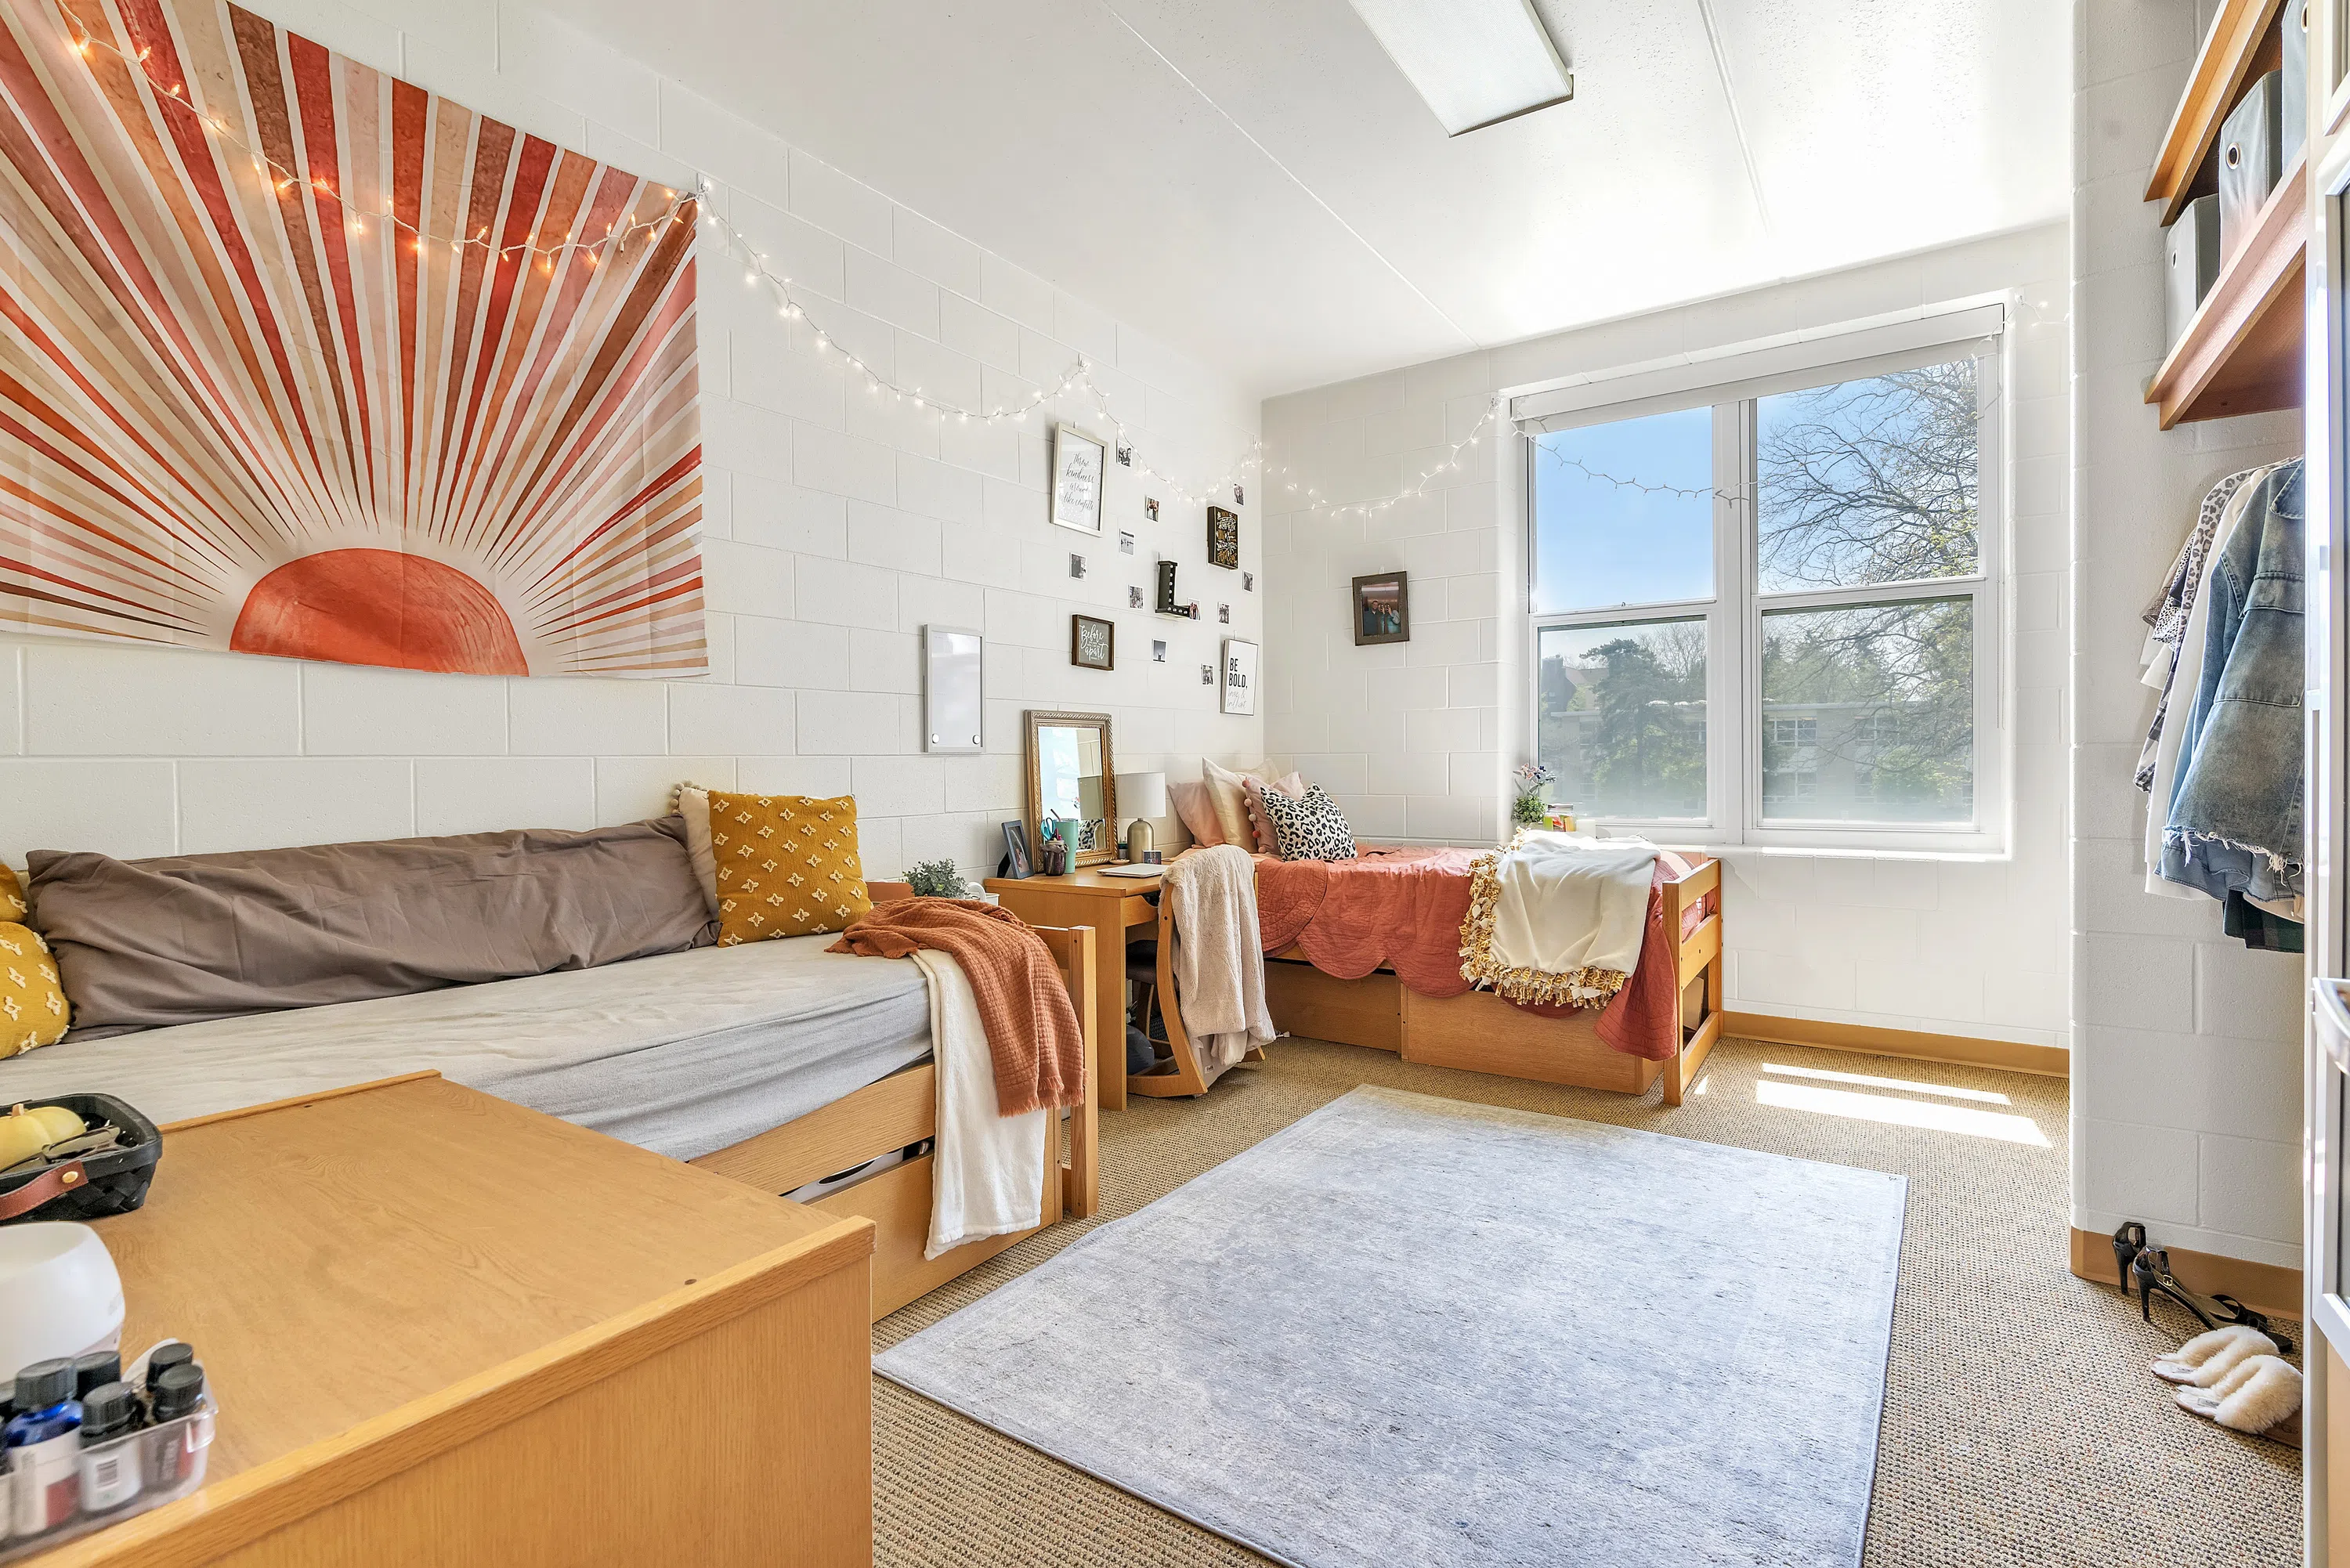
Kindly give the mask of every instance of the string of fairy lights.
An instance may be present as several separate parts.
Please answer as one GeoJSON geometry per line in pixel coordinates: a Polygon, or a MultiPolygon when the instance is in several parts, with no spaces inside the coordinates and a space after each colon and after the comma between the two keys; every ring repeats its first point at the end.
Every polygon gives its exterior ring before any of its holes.
{"type": "MultiPolygon", "coordinates": [[[[1196,503],[1244,494],[1246,483],[1264,463],[1264,443],[1253,440],[1218,479],[1200,489],[1147,462],[1135,448],[1134,431],[1112,406],[1108,393],[1094,378],[1091,359],[1080,354],[1054,382],[1033,384],[1024,397],[972,407],[879,371],[811,317],[802,293],[733,222],[718,211],[706,179],[691,192],[658,186],[664,207],[652,217],[607,224],[602,235],[565,234],[553,243],[517,242],[494,246],[486,224],[471,234],[438,234],[400,216],[388,199],[380,212],[361,212],[327,180],[288,168],[244,139],[225,117],[199,109],[182,82],[166,81],[151,67],[151,46],[132,51],[91,33],[57,5],[69,47],[84,61],[105,50],[140,73],[158,105],[181,109],[207,135],[243,153],[282,196],[300,186],[326,217],[325,203],[333,202],[352,234],[364,234],[370,221],[409,234],[412,250],[445,244],[455,254],[475,244],[500,256],[530,255],[549,274],[557,257],[577,251],[591,267],[601,264],[607,246],[622,253],[636,237],[686,222],[697,212],[706,231],[743,261],[745,286],[768,292],[782,321],[805,326],[812,355],[837,358],[875,399],[888,397],[942,423],[1024,423],[1029,415],[1074,394],[1112,427],[1119,463],[1138,471],[1182,503],[1196,503]]],[[[1442,455],[1392,495],[1333,504],[1317,486],[1298,484],[1287,467],[1272,469],[1264,477],[1332,518],[1368,517],[1427,494],[1442,475],[1461,470],[1463,453],[1481,445],[1485,433],[1501,416],[1503,399],[1492,399],[1465,436],[1443,445],[1442,455]]],[[[1598,483],[1650,494],[1738,499],[1717,491],[1651,483],[1608,474],[1546,446],[1545,455],[1598,483]]]]}
{"type": "Polygon", "coordinates": [[[543,244],[523,242],[493,246],[486,225],[473,234],[435,234],[398,215],[389,200],[380,212],[362,212],[328,181],[286,166],[241,137],[225,116],[203,112],[190,99],[184,83],[166,80],[150,67],[152,46],[132,51],[93,34],[59,8],[69,48],[86,62],[101,50],[120,59],[145,79],[157,104],[182,109],[206,135],[243,153],[281,195],[301,186],[316,202],[335,203],[352,234],[363,234],[371,221],[411,234],[412,249],[445,243],[453,253],[476,244],[503,255],[536,255],[550,272],[556,257],[570,251],[583,252],[588,265],[598,265],[606,245],[623,251],[635,236],[686,222],[696,199],[667,187],[659,187],[665,206],[657,215],[621,225],[615,219],[599,236],[567,234],[555,243],[543,244]]]}
{"type": "Polygon", "coordinates": [[[1024,397],[984,406],[966,406],[918,384],[907,385],[875,369],[813,318],[791,278],[776,270],[751,239],[717,210],[705,180],[691,193],[658,186],[664,206],[655,215],[620,225],[616,219],[600,235],[567,234],[549,244],[527,242],[494,245],[486,224],[472,233],[440,233],[400,216],[388,200],[380,212],[363,212],[327,180],[288,167],[244,138],[226,117],[198,109],[183,82],[167,80],[151,67],[152,47],[131,50],[93,34],[58,6],[68,47],[86,62],[101,50],[123,61],[144,79],[158,107],[178,108],[208,136],[243,154],[281,195],[300,187],[322,210],[331,202],[355,236],[375,222],[408,234],[413,250],[444,244],[454,253],[476,245],[502,256],[536,256],[546,272],[566,253],[581,252],[587,265],[598,265],[608,248],[622,253],[636,237],[687,221],[698,210],[706,229],[745,263],[745,286],[771,290],[780,317],[806,327],[813,354],[837,357],[875,398],[886,396],[946,423],[1024,423],[1030,414],[1064,397],[1079,396],[1113,429],[1120,464],[1137,469],[1180,501],[1198,502],[1244,490],[1260,462],[1263,443],[1253,440],[1220,478],[1200,490],[1146,462],[1135,449],[1133,427],[1111,406],[1108,393],[1094,379],[1090,359],[1081,355],[1052,383],[1033,386],[1024,397]]]}
{"type": "Polygon", "coordinates": [[[1253,440],[1220,477],[1201,490],[1144,461],[1135,448],[1133,429],[1115,411],[1107,391],[1094,379],[1091,358],[1080,354],[1054,381],[1031,385],[1025,395],[980,407],[964,405],[918,384],[904,384],[875,368],[833,335],[810,312],[792,278],[775,270],[766,254],[709,200],[706,183],[702,189],[701,218],[706,232],[727,246],[743,263],[744,286],[767,292],[781,319],[804,326],[815,356],[837,356],[850,375],[860,378],[869,397],[889,397],[943,423],[1025,422],[1029,416],[1065,397],[1079,396],[1112,428],[1119,462],[1156,481],[1179,501],[1195,503],[1217,500],[1238,487],[1242,492],[1262,459],[1263,442],[1253,440]]]}

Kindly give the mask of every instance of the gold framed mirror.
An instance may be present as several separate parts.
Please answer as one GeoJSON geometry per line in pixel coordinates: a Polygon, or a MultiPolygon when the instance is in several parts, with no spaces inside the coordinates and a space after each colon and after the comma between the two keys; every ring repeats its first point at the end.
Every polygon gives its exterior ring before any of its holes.
{"type": "Polygon", "coordinates": [[[1034,857],[1041,857],[1045,821],[1074,822],[1072,869],[1108,863],[1117,858],[1117,806],[1111,717],[1107,713],[1031,711],[1025,712],[1026,751],[1026,822],[1034,857]]]}

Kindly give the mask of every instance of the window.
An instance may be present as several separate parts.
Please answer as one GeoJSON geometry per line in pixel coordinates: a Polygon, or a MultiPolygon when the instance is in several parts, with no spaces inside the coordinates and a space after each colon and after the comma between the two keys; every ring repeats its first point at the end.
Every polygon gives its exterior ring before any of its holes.
{"type": "Polygon", "coordinates": [[[1625,409],[1585,408],[1530,423],[1530,597],[1536,752],[1561,779],[1554,794],[1586,816],[1725,842],[1987,847],[1998,834],[1997,550],[1996,352],[1990,341],[1905,352],[1643,401],[1625,409]]]}

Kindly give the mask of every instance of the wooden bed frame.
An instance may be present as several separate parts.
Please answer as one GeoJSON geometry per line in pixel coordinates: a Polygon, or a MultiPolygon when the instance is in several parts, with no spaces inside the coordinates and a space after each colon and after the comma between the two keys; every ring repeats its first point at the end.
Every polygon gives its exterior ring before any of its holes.
{"type": "MultiPolygon", "coordinates": [[[[870,1315],[879,1319],[1063,1218],[1088,1218],[1098,1208],[1097,1085],[1095,1072],[1097,1021],[1094,1015],[1096,932],[1084,928],[1035,928],[1056,958],[1084,1037],[1086,1070],[1083,1103],[1068,1111],[1066,1157],[1059,1136],[1047,1138],[1043,1220],[1037,1228],[967,1243],[931,1261],[923,1257],[930,1225],[933,1155],[924,1155],[816,1200],[808,1207],[837,1216],[869,1218],[876,1227],[870,1315]]],[[[788,1123],[690,1162],[778,1195],[935,1136],[936,1067],[924,1061],[788,1123]]],[[[912,896],[905,883],[868,883],[876,902],[912,896]]]]}
{"type": "MultiPolygon", "coordinates": [[[[1681,1106],[1721,1033],[1723,988],[1720,862],[1711,857],[1693,857],[1691,870],[1661,888],[1665,924],[1673,940],[1682,1004],[1682,1045],[1674,1057],[1659,1061],[1618,1052],[1596,1037],[1596,1008],[1554,1019],[1525,1012],[1490,992],[1474,991],[1439,1000],[1404,988],[1388,965],[1352,981],[1324,973],[1294,947],[1266,960],[1266,1001],[1275,1026],[1283,1033],[1395,1052],[1409,1061],[1636,1095],[1644,1094],[1663,1075],[1665,1106],[1681,1106]],[[1710,891],[1717,897],[1714,911],[1686,939],[1680,935],[1682,914],[1710,891]]],[[[1158,984],[1176,1068],[1172,1075],[1128,1077],[1128,1094],[1197,1095],[1207,1086],[1174,1006],[1168,918],[1162,904],[1158,984]]]]}

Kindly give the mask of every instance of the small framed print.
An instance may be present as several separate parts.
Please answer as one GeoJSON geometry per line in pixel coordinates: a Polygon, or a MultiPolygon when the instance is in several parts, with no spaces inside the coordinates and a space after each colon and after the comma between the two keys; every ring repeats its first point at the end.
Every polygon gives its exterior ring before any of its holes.
{"type": "Polygon", "coordinates": [[[1361,646],[1410,641],[1409,613],[1408,574],[1399,572],[1353,577],[1351,592],[1355,645],[1361,646]]]}
{"type": "Polygon", "coordinates": [[[1107,451],[1105,443],[1066,423],[1055,428],[1052,456],[1051,520],[1057,524],[1097,535],[1103,532],[1103,495],[1107,451]]]}
{"type": "Polygon", "coordinates": [[[1120,531],[1118,547],[1121,554],[1130,555],[1134,554],[1134,535],[1129,532],[1120,531]]]}
{"type": "Polygon", "coordinates": [[[1229,624],[1231,620],[1231,608],[1229,604],[1219,604],[1219,621],[1225,624],[1229,624]]]}
{"type": "Polygon", "coordinates": [[[1082,555],[1073,553],[1070,556],[1070,576],[1074,578],[1083,578],[1087,574],[1086,557],[1082,555]]]}
{"type": "Polygon", "coordinates": [[[1129,585],[1128,593],[1128,607],[1135,608],[1144,607],[1145,604],[1144,591],[1140,587],[1129,585]]]}
{"type": "Polygon", "coordinates": [[[1225,639],[1222,647],[1222,681],[1220,710],[1225,714],[1253,715],[1255,710],[1260,653],[1259,644],[1237,639],[1225,639]]]}
{"type": "Polygon", "coordinates": [[[1215,666],[1203,663],[1200,668],[1201,684],[1210,685],[1214,684],[1216,678],[1215,666]]]}
{"type": "Polygon", "coordinates": [[[1032,866],[1024,823],[1021,821],[1007,821],[1001,825],[1005,851],[1000,873],[1015,879],[1024,879],[1033,875],[1032,866]]]}
{"type": "Polygon", "coordinates": [[[1070,662],[1076,666],[1102,670],[1114,670],[1115,623],[1107,619],[1075,614],[1072,618],[1070,662]]]}
{"type": "Polygon", "coordinates": [[[1243,486],[1236,482],[1232,487],[1232,494],[1233,504],[1235,507],[1245,504],[1243,486]]]}
{"type": "Polygon", "coordinates": [[[1132,467],[1132,449],[1130,445],[1121,441],[1116,447],[1116,460],[1120,466],[1132,467]]]}
{"type": "Polygon", "coordinates": [[[1146,518],[1155,522],[1159,520],[1159,502],[1154,498],[1144,498],[1144,508],[1146,518]]]}
{"type": "Polygon", "coordinates": [[[1237,570],[1239,558],[1239,518],[1236,513],[1224,508],[1211,505],[1207,510],[1207,551],[1209,565],[1237,570]]]}
{"type": "Polygon", "coordinates": [[[1254,580],[1253,572],[1243,572],[1243,584],[1244,591],[1253,591],[1254,580]]]}
{"type": "Polygon", "coordinates": [[[1168,662],[1168,644],[1165,640],[1154,639],[1152,643],[1152,658],[1154,662],[1168,662]]]}

